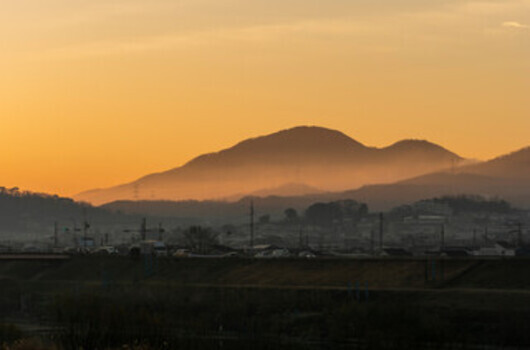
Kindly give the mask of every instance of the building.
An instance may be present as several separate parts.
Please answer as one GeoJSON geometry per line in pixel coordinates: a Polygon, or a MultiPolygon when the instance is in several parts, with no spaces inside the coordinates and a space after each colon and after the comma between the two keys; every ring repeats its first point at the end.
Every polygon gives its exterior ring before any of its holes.
{"type": "Polygon", "coordinates": [[[516,251],[515,247],[507,242],[503,241],[497,241],[495,243],[479,247],[478,249],[474,250],[473,255],[478,256],[516,256],[516,251]]]}

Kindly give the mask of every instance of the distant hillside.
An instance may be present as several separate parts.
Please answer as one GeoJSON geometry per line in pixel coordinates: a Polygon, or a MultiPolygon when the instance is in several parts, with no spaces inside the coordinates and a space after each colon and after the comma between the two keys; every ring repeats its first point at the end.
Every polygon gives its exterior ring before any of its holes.
{"type": "MultiPolygon", "coordinates": [[[[530,149],[528,148],[510,154],[496,158],[490,161],[457,168],[453,171],[437,172],[389,184],[368,185],[354,190],[318,193],[300,196],[265,196],[261,198],[254,198],[254,202],[263,213],[281,215],[286,208],[291,207],[301,210],[316,202],[351,199],[367,204],[371,211],[389,210],[395,207],[430,198],[461,195],[480,195],[486,198],[497,197],[508,201],[515,206],[523,208],[530,208],[530,149]]],[[[221,218],[225,216],[231,218],[245,220],[250,198],[244,198],[232,203],[217,201],[121,201],[108,204],[104,207],[129,213],[142,213],[165,216],[182,215],[192,217],[221,218]]],[[[399,147],[404,147],[407,143],[402,143],[399,147]]]]}
{"type": "Polygon", "coordinates": [[[530,175],[530,147],[527,147],[512,153],[501,156],[487,162],[472,165],[460,168],[459,172],[464,173],[468,173],[506,179],[510,179],[512,183],[519,183],[529,185],[530,175]]]}
{"type": "Polygon", "coordinates": [[[530,208],[530,148],[526,148],[516,152],[496,158],[492,160],[459,168],[452,172],[439,172],[421,176],[391,184],[366,186],[356,190],[344,192],[343,195],[368,203],[371,208],[378,209],[389,209],[395,206],[408,203],[427,198],[449,195],[472,194],[481,195],[487,197],[498,197],[506,200],[516,206],[524,208],[530,208]]]}
{"type": "Polygon", "coordinates": [[[0,187],[0,240],[10,239],[19,234],[30,235],[34,238],[53,234],[54,221],[57,222],[62,231],[66,227],[73,229],[74,224],[78,227],[82,227],[82,223],[85,218],[89,221],[93,229],[139,225],[140,217],[113,212],[86,204],[74,202],[72,199],[51,195],[19,191],[15,188],[11,189],[0,187]]]}
{"type": "Polygon", "coordinates": [[[288,197],[303,196],[319,194],[326,192],[319,189],[300,183],[288,183],[272,188],[267,188],[258,190],[251,193],[234,195],[223,199],[223,201],[234,202],[238,201],[245,197],[266,197],[277,196],[288,197]]]}
{"type": "Polygon", "coordinates": [[[93,190],[76,195],[76,199],[98,204],[121,200],[143,199],[156,200],[218,199],[251,194],[262,189],[276,189],[265,194],[283,196],[293,194],[281,187],[286,184],[297,183],[324,191],[340,191],[374,183],[390,183],[415,176],[449,168],[457,162],[463,161],[461,157],[439,146],[426,141],[414,140],[405,140],[384,148],[367,147],[338,131],[317,127],[297,127],[268,135],[246,140],[228,149],[200,156],[180,167],[160,173],[148,175],[134,182],[106,189],[93,190]]]}
{"type": "Polygon", "coordinates": [[[187,201],[117,201],[103,205],[102,208],[132,214],[166,217],[194,218],[210,224],[243,223],[249,221],[249,212],[251,199],[254,203],[256,217],[267,214],[272,216],[276,219],[280,218],[284,216],[284,211],[288,208],[294,208],[301,213],[312,204],[319,201],[325,201],[335,199],[335,194],[316,194],[314,195],[283,197],[276,196],[260,197],[244,197],[235,202],[217,201],[197,201],[193,200],[187,201]]]}

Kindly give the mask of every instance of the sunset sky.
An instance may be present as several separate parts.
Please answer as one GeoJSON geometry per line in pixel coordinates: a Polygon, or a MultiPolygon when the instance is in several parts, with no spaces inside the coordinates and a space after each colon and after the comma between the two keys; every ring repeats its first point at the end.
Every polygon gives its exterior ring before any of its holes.
{"type": "Polygon", "coordinates": [[[302,124],[318,125],[340,130],[368,146],[385,146],[404,138],[422,138],[440,144],[466,157],[486,159],[530,145],[530,0],[399,0],[4,0],[0,8],[0,185],[70,195],[87,189],[110,186],[130,181],[149,173],[179,166],[196,155],[225,148],[243,139],[302,124]]]}

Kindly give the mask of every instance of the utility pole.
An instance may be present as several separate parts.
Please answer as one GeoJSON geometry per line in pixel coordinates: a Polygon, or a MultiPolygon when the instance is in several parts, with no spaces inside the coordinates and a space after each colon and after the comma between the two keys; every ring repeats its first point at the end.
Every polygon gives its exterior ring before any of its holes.
{"type": "Polygon", "coordinates": [[[73,238],[76,249],[79,249],[79,241],[77,235],[78,230],[76,221],[74,219],[73,226],[73,238]]]}
{"type": "Polygon", "coordinates": [[[521,222],[518,222],[517,224],[518,242],[518,247],[520,248],[522,247],[524,242],[523,243],[522,230],[522,226],[521,222]]]}
{"type": "Polygon", "coordinates": [[[84,220],[83,227],[83,233],[84,247],[86,250],[87,246],[87,231],[89,227],[90,226],[86,220],[84,220]]]}
{"type": "Polygon", "coordinates": [[[164,229],[162,227],[162,223],[159,223],[158,226],[158,233],[159,235],[158,240],[161,241],[162,241],[163,237],[164,229]]]}
{"type": "Polygon", "coordinates": [[[141,235],[142,242],[146,240],[147,228],[146,218],[144,217],[142,220],[140,231],[141,235]]]}
{"type": "Polygon", "coordinates": [[[54,247],[57,248],[58,246],[58,223],[56,220],[54,223],[54,247]]]}
{"type": "Polygon", "coordinates": [[[381,253],[383,250],[383,242],[384,224],[384,217],[382,211],[379,216],[379,242],[380,246],[379,249],[381,253]]]}
{"type": "Polygon", "coordinates": [[[253,200],[251,200],[250,207],[250,247],[252,253],[254,249],[254,205],[253,200]]]}
{"type": "Polygon", "coordinates": [[[375,231],[372,229],[370,232],[371,236],[370,237],[370,251],[372,256],[375,255],[375,231]]]}
{"type": "Polygon", "coordinates": [[[86,218],[86,209],[83,209],[83,236],[84,244],[83,244],[86,251],[87,245],[87,231],[90,226],[86,218]]]}
{"type": "Polygon", "coordinates": [[[441,227],[441,231],[440,252],[442,252],[444,250],[445,246],[445,224],[442,224],[441,227]]]}
{"type": "Polygon", "coordinates": [[[302,250],[303,246],[303,234],[302,225],[300,225],[299,230],[299,247],[300,251],[302,250]]]}
{"type": "Polygon", "coordinates": [[[166,232],[165,231],[160,223],[157,228],[148,228],[147,225],[147,219],[143,216],[142,221],[139,230],[124,229],[123,232],[129,233],[133,233],[131,236],[131,241],[134,242],[135,238],[134,233],[140,233],[140,237],[141,241],[145,241],[147,238],[147,233],[149,232],[154,233],[158,232],[160,238],[162,237],[162,233],[166,232]]]}

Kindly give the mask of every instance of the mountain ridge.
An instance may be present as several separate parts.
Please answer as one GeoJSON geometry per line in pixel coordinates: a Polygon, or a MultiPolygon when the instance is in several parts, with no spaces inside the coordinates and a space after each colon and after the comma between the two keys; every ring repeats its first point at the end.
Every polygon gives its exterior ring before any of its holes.
{"type": "Polygon", "coordinates": [[[303,183],[307,186],[329,191],[360,187],[371,182],[380,183],[390,183],[413,176],[451,167],[455,163],[464,159],[440,146],[424,140],[402,140],[384,148],[368,147],[339,131],[315,126],[299,126],[270,134],[246,139],[228,148],[215,152],[199,155],[181,166],[157,173],[149,174],[129,183],[105,189],[85,191],[73,197],[96,204],[101,204],[117,200],[140,199],[180,200],[189,199],[211,199],[229,197],[236,194],[249,193],[266,188],[278,188],[287,183],[303,183]]]}

